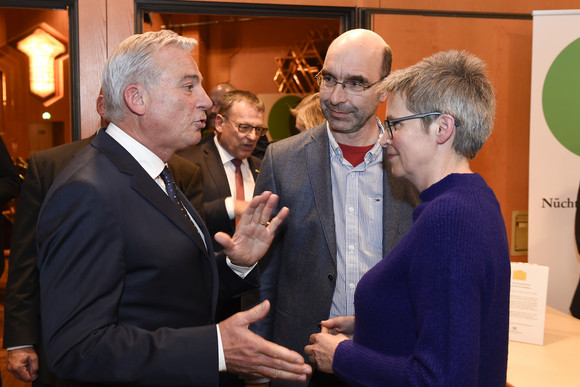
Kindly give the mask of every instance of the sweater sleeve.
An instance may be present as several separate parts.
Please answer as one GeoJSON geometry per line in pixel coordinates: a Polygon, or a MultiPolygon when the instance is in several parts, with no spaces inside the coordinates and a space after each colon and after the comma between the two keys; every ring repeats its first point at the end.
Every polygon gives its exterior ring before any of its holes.
{"type": "Polygon", "coordinates": [[[472,221],[473,217],[465,213],[465,209],[454,206],[447,208],[433,208],[416,222],[412,231],[415,236],[406,247],[404,257],[410,261],[407,274],[411,306],[414,314],[408,324],[413,324],[416,334],[411,353],[404,356],[391,356],[389,347],[380,353],[350,341],[341,342],[335,353],[333,368],[336,373],[353,385],[360,386],[384,385],[435,386],[447,386],[451,385],[472,386],[478,383],[480,344],[480,328],[482,295],[486,290],[486,264],[488,251],[485,246],[488,230],[482,225],[472,221]]]}

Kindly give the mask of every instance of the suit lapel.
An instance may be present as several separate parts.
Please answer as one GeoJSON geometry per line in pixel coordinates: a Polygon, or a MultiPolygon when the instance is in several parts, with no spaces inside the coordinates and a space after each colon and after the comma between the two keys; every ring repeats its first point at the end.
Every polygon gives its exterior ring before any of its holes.
{"type": "Polygon", "coordinates": [[[210,235],[203,221],[200,216],[180,189],[178,187],[178,192],[180,199],[187,210],[199,228],[202,233],[202,235],[199,234],[195,228],[194,240],[202,250],[208,258],[214,255],[212,244],[212,240],[210,235]],[[201,239],[203,236],[203,240],[201,239]]]}
{"type": "Polygon", "coordinates": [[[304,149],[305,155],[304,159],[306,163],[309,178],[314,194],[314,201],[319,217],[330,253],[335,264],[336,264],[336,240],[335,225],[332,194],[331,169],[330,160],[329,141],[326,129],[326,123],[310,130],[311,137],[311,141],[306,144],[304,149]]]}
{"type": "Polygon", "coordinates": [[[203,145],[204,158],[206,163],[207,169],[219,193],[219,197],[227,197],[231,196],[229,185],[223,164],[218,151],[213,141],[209,141],[203,145]]]}
{"type": "Polygon", "coordinates": [[[259,173],[259,169],[261,166],[261,160],[256,157],[252,156],[251,155],[248,159],[249,166],[255,183],[256,179],[257,180],[259,173]]]}
{"type": "MultiPolygon", "coordinates": [[[[98,149],[107,155],[122,173],[132,176],[131,180],[133,189],[135,190],[161,212],[166,216],[180,229],[191,238],[204,254],[209,257],[209,253],[195,227],[182,214],[177,207],[168,197],[159,186],[132,156],[118,143],[114,140],[104,131],[100,131],[92,143],[98,149]]],[[[190,213],[195,213],[198,226],[206,233],[204,224],[191,205],[187,206],[189,202],[181,192],[182,201],[190,213]]]]}

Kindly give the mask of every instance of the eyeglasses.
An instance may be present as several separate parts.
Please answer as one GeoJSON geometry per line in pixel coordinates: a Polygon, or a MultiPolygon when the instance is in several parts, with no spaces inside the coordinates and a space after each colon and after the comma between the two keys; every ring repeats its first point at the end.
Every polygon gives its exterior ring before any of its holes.
{"type": "Polygon", "coordinates": [[[360,95],[366,90],[375,85],[385,78],[382,78],[375,82],[370,84],[366,84],[358,80],[345,80],[344,82],[340,82],[334,77],[330,75],[326,74],[322,74],[322,69],[315,77],[315,78],[320,89],[334,89],[337,84],[341,85],[344,91],[349,94],[354,95],[360,95]]]}
{"type": "Polygon", "coordinates": [[[255,127],[251,125],[247,124],[242,124],[236,123],[228,117],[226,115],[222,115],[222,116],[233,124],[238,129],[240,133],[245,134],[249,134],[254,129],[256,133],[259,137],[260,136],[264,135],[268,130],[268,128],[264,127],[255,127]]]}
{"type": "Polygon", "coordinates": [[[388,129],[390,139],[393,139],[393,132],[397,129],[396,124],[400,122],[413,119],[424,118],[428,116],[436,115],[440,115],[444,113],[438,112],[430,112],[428,113],[423,113],[399,118],[390,120],[386,120],[385,123],[388,129]]]}

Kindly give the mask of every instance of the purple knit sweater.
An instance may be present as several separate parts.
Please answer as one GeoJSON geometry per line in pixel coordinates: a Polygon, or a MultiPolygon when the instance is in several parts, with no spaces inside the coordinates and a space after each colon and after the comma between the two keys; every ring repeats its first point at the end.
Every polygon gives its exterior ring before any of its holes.
{"type": "Polygon", "coordinates": [[[510,259],[505,227],[499,204],[493,192],[479,174],[452,174],[423,191],[420,196],[422,201],[413,214],[413,226],[393,250],[361,279],[355,292],[355,329],[353,341],[342,341],[336,349],[333,366],[334,372],[350,384],[358,386],[506,386],[510,274],[510,259]]]}

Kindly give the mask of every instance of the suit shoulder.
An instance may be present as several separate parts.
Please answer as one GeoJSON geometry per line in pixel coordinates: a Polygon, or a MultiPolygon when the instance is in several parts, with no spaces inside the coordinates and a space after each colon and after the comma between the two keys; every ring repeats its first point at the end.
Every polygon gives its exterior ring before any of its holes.
{"type": "Polygon", "coordinates": [[[176,153],[176,156],[178,156],[191,162],[192,160],[195,156],[198,151],[199,153],[199,148],[198,150],[199,145],[195,145],[195,146],[180,151],[176,153]]]}
{"type": "Polygon", "coordinates": [[[258,157],[251,155],[248,159],[251,166],[255,168],[260,168],[260,167],[262,163],[262,159],[261,159],[258,157]]]}
{"type": "Polygon", "coordinates": [[[83,151],[91,141],[93,137],[90,137],[85,139],[61,145],[51,148],[33,153],[29,159],[29,168],[34,166],[43,180],[46,181],[52,182],[60,172],[64,170],[72,161],[75,157],[83,151]]]}
{"type": "Polygon", "coordinates": [[[283,150],[291,148],[294,148],[298,146],[302,146],[307,143],[311,142],[314,138],[311,135],[311,133],[303,132],[277,141],[270,144],[268,148],[273,148],[277,150],[283,150]]]}
{"type": "Polygon", "coordinates": [[[36,161],[54,160],[61,159],[69,159],[73,157],[77,153],[88,145],[92,139],[92,137],[91,137],[80,140],[70,143],[60,145],[33,153],[33,155],[36,161]]]}
{"type": "Polygon", "coordinates": [[[189,160],[177,154],[175,154],[167,163],[169,169],[174,178],[175,179],[182,178],[186,176],[196,176],[200,174],[201,170],[200,166],[189,160]]]}
{"type": "Polygon", "coordinates": [[[314,144],[321,146],[328,142],[328,139],[326,129],[326,125],[322,124],[309,130],[284,139],[271,143],[266,152],[275,153],[277,156],[286,154],[289,155],[294,155],[298,154],[300,150],[309,145],[314,144]]]}
{"type": "Polygon", "coordinates": [[[202,144],[198,144],[192,147],[176,153],[177,155],[193,163],[198,164],[205,154],[211,152],[210,143],[206,143],[202,144]]]}
{"type": "Polygon", "coordinates": [[[198,168],[198,166],[186,158],[178,154],[174,154],[168,162],[167,161],[168,165],[172,165],[176,167],[184,167],[189,168],[193,167],[194,168],[198,168]]]}

